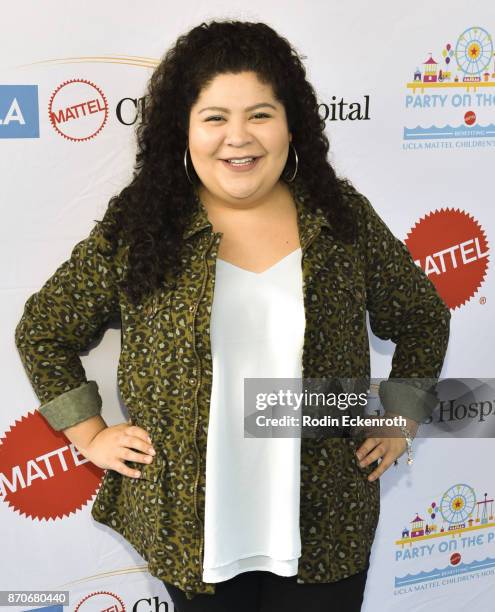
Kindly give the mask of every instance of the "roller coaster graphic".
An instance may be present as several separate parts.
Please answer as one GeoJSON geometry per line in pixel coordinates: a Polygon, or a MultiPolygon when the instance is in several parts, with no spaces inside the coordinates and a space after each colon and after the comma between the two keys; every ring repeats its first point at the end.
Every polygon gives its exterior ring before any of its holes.
{"type": "Polygon", "coordinates": [[[468,532],[486,528],[495,527],[495,518],[493,512],[494,498],[488,498],[488,493],[484,493],[484,498],[477,501],[475,491],[471,486],[462,483],[453,485],[442,494],[440,505],[433,501],[427,511],[429,515],[428,521],[417,515],[410,521],[410,528],[404,527],[400,539],[394,542],[402,546],[427,539],[460,535],[468,532]],[[441,519],[440,529],[435,519],[441,519]]]}

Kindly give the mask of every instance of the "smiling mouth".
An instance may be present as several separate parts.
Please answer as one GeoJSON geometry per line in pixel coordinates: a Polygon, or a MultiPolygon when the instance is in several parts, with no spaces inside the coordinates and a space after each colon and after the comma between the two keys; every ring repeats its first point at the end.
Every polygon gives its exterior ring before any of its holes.
{"type": "Polygon", "coordinates": [[[248,170],[255,167],[257,163],[261,156],[253,157],[255,156],[248,157],[247,155],[245,158],[231,159],[225,159],[219,160],[227,167],[231,169],[238,170],[248,170]]]}

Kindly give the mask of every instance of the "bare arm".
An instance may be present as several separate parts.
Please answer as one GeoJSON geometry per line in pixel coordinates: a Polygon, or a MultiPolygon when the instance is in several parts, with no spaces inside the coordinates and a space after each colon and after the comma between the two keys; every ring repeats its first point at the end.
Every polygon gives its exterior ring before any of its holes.
{"type": "Polygon", "coordinates": [[[107,425],[101,415],[96,415],[77,424],[63,430],[64,434],[85,457],[87,450],[91,443],[95,438],[97,434],[107,427],[107,425]]]}

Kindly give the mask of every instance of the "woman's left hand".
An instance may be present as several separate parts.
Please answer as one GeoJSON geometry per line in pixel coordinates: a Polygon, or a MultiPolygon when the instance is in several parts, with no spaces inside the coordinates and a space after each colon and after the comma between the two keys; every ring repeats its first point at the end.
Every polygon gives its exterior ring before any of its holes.
{"type": "MultiPolygon", "coordinates": [[[[407,451],[407,443],[405,438],[401,431],[398,427],[389,426],[385,427],[368,428],[369,435],[356,452],[360,467],[365,467],[371,463],[380,459],[380,463],[376,469],[368,475],[368,480],[372,481],[379,477],[401,456],[407,451]]],[[[418,422],[402,416],[406,423],[406,427],[410,432],[413,438],[416,434],[419,424],[418,422]]],[[[391,418],[401,416],[396,413],[385,412],[384,418],[391,418]]]]}
{"type": "Polygon", "coordinates": [[[406,451],[407,445],[404,436],[399,438],[383,437],[373,437],[368,438],[356,452],[361,467],[365,467],[376,460],[381,459],[379,465],[372,473],[368,475],[368,480],[372,481],[381,476],[394,462],[398,458],[406,451]]]}

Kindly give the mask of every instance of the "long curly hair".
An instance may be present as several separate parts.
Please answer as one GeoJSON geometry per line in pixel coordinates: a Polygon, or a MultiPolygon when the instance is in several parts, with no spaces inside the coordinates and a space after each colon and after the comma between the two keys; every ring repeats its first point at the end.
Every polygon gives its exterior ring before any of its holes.
{"type": "MultiPolygon", "coordinates": [[[[188,168],[193,184],[187,178],[184,167],[184,154],[188,141],[189,115],[202,90],[219,74],[254,71],[260,81],[271,85],[276,99],[284,105],[289,128],[299,161],[297,179],[307,193],[305,205],[325,211],[338,239],[349,243],[356,239],[356,222],[351,209],[345,204],[341,191],[342,184],[349,184],[347,180],[338,178],[327,158],[330,143],[324,132],[326,122],[320,117],[315,90],[306,78],[306,71],[299,55],[287,40],[266,24],[231,20],[213,20],[201,24],[182,35],[166,53],[150,78],[145,93],[145,106],[136,128],[137,150],[132,181],[110,199],[104,217],[100,223],[103,235],[113,251],[124,244],[126,248],[126,276],[121,282],[121,288],[133,303],[154,290],[168,277],[173,279],[181,271],[180,251],[183,231],[194,208],[199,179],[189,163],[188,168]]],[[[290,154],[280,180],[294,170],[290,154]]]]}

